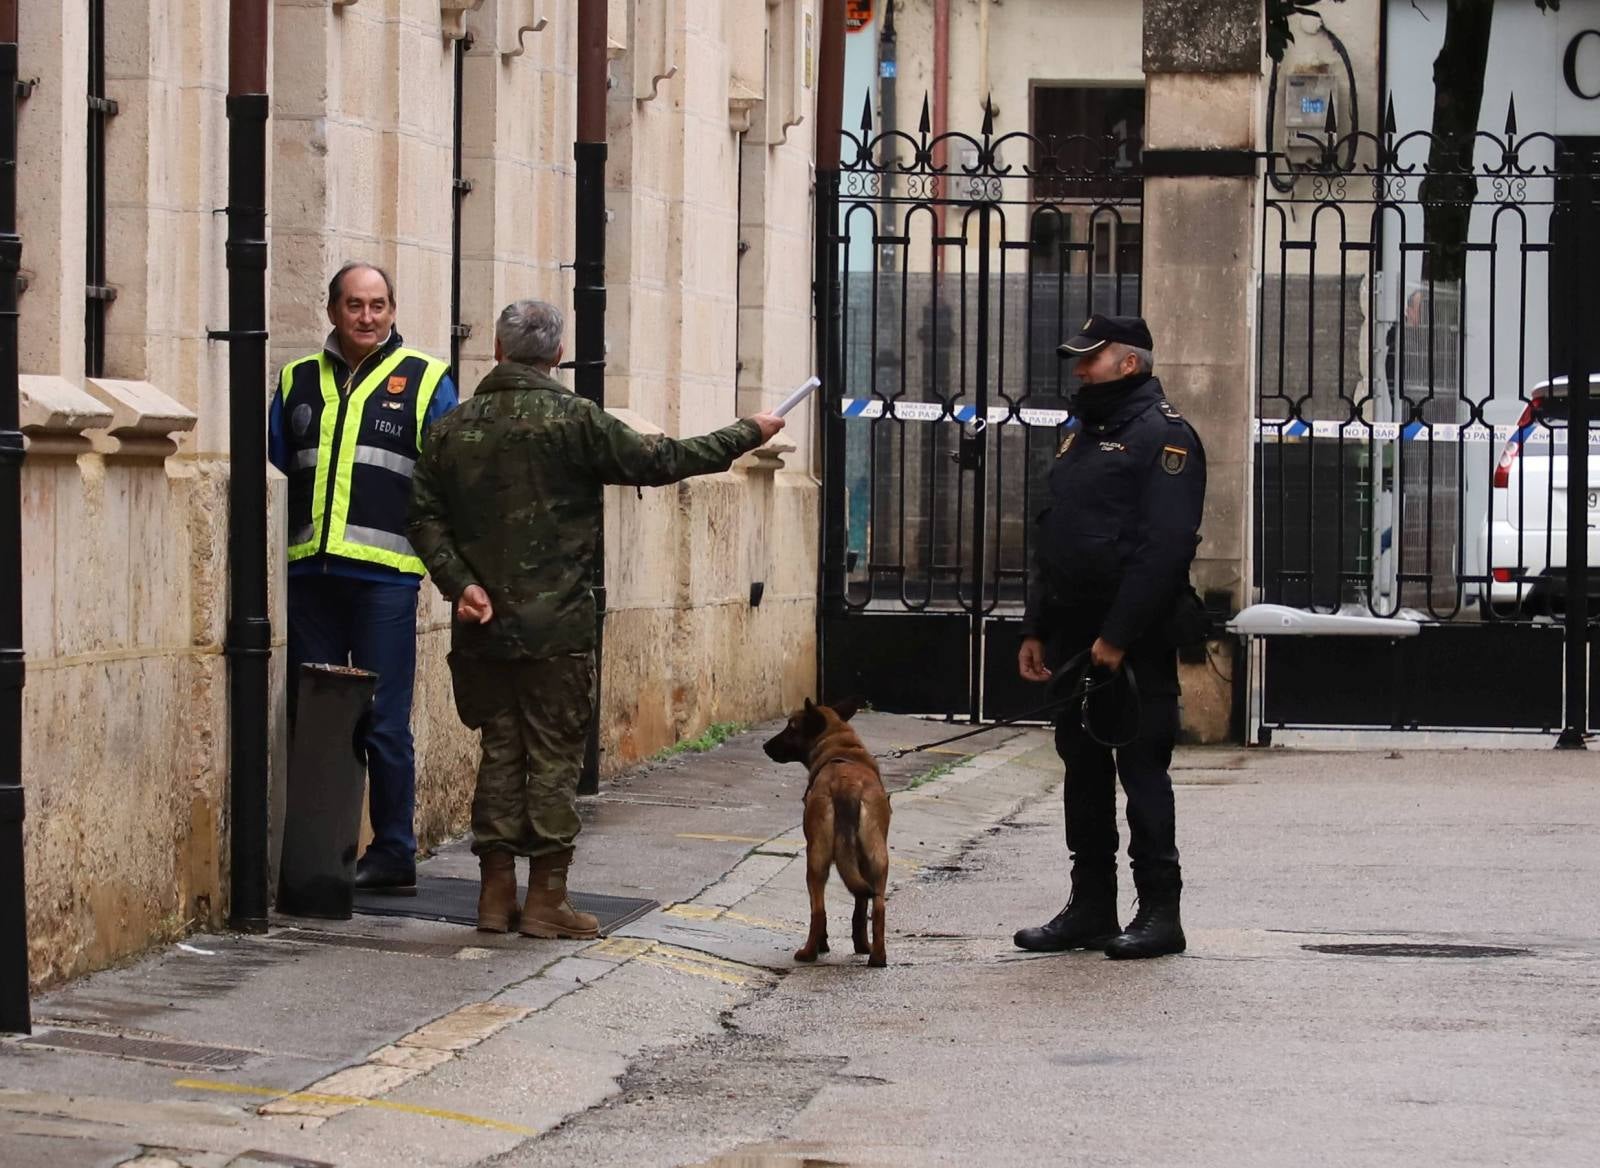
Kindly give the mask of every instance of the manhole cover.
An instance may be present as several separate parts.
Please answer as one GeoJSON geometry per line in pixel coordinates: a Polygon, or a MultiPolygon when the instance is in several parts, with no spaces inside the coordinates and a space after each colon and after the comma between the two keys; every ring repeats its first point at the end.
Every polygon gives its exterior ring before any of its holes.
{"type": "Polygon", "coordinates": [[[1302,946],[1304,950],[1328,954],[1376,957],[1448,958],[1475,958],[1524,956],[1530,953],[1529,949],[1513,947],[1459,944],[1419,943],[1333,943],[1329,944],[1310,944],[1302,946]]]}

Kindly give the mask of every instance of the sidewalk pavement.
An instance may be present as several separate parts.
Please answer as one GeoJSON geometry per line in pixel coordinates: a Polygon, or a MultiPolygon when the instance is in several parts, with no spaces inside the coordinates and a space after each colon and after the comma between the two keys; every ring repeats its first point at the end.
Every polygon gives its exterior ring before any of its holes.
{"type": "MultiPolygon", "coordinates": [[[[1600,1143],[1600,1034],[1593,1003],[1600,980],[1600,764],[1587,754],[1182,750],[1175,766],[1190,952],[1161,962],[1111,963],[1095,954],[1033,956],[1012,949],[1010,930],[1050,916],[1064,895],[1059,773],[1045,732],[993,731],[929,776],[927,755],[887,765],[895,796],[888,970],[870,972],[840,947],[813,968],[792,963],[807,915],[798,828],[802,768],[775,768],[759,754],[760,733],[623,778],[590,805],[575,885],[589,891],[653,896],[667,906],[599,943],[534,942],[391,918],[359,918],[345,926],[290,921],[266,938],[204,938],[43,997],[40,1020],[228,1048],[179,1066],[0,1043],[0,1163],[16,1166],[137,1163],[147,1168],[280,1164],[715,1165],[1090,1164],[1590,1164],[1600,1143]],[[1392,956],[1345,946],[1420,946],[1392,956]]],[[[942,736],[949,728],[867,713],[857,723],[874,749],[942,736]]],[[[846,938],[849,900],[832,884],[830,933],[846,938]]],[[[459,847],[430,862],[437,870],[472,871],[459,847]]]]}
{"type": "MultiPolygon", "coordinates": [[[[459,925],[358,915],[350,923],[278,918],[267,936],[198,936],[118,970],[96,974],[40,997],[34,1004],[36,1042],[0,1041],[0,1162],[8,1167],[127,1163],[152,1147],[186,1168],[290,1162],[352,1164],[466,1164],[507,1149],[606,1097],[639,1047],[710,1024],[748,987],[768,980],[650,941],[559,942],[483,934],[459,925]],[[590,1020],[594,1033],[545,1027],[545,1008],[626,964],[638,984],[625,1003],[590,1020]],[[505,1078],[480,1055],[469,1071],[467,1052],[504,1030],[538,1032],[535,1060],[505,1078]],[[114,1052],[121,1037],[181,1044],[137,1058],[59,1050],[43,1045],[66,1032],[102,1036],[114,1052]],[[408,1103],[394,1094],[419,1080],[450,1095],[447,1102],[408,1103]]],[[[776,722],[704,754],[688,753],[623,774],[585,804],[573,888],[656,899],[665,907],[639,924],[692,936],[711,909],[695,899],[748,857],[741,879],[787,864],[797,847],[805,768],[772,763],[760,749],[776,722]]],[[[926,844],[896,840],[897,872],[914,872],[917,858],[944,854],[1050,785],[1053,775],[1030,771],[990,792],[973,818],[926,844]]],[[[946,749],[882,762],[891,792],[1020,733],[998,729],[946,749]]],[[[864,711],[856,725],[875,751],[929,743],[963,728],[864,711]]],[[[476,877],[476,862],[463,839],[421,866],[435,875],[476,877]]],[[[804,926],[785,926],[772,951],[792,950],[804,926]]]]}

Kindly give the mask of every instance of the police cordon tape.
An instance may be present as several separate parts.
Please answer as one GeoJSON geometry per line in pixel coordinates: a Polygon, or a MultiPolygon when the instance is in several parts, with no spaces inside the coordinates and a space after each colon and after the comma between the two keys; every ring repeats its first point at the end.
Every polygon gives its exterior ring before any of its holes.
{"type": "MultiPolygon", "coordinates": [[[[1514,438],[1528,445],[1551,442],[1565,446],[1566,429],[1534,423],[1522,426],[1469,424],[1377,423],[1290,420],[1280,421],[1257,418],[1253,424],[1255,437],[1272,440],[1341,439],[1348,441],[1414,441],[1448,443],[1505,442],[1514,438]]],[[[847,419],[880,419],[926,422],[954,421],[965,425],[977,419],[978,411],[971,405],[948,407],[943,403],[895,401],[891,413],[885,400],[846,398],[840,401],[841,415],[847,419]]],[[[988,425],[1015,424],[1048,427],[1064,425],[1071,417],[1070,411],[996,405],[984,412],[988,425]]],[[[1600,427],[1591,427],[1590,446],[1600,448],[1600,427]]]]}

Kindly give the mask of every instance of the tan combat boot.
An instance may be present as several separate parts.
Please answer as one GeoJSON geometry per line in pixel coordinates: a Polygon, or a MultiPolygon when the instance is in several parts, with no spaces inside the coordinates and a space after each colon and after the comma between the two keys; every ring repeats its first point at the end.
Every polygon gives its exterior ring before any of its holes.
{"type": "Polygon", "coordinates": [[[519,931],[524,935],[543,938],[590,939],[597,937],[599,922],[594,915],[574,911],[567,898],[567,874],[573,855],[572,849],[531,858],[529,883],[519,931]]]}
{"type": "Polygon", "coordinates": [[[508,933],[517,921],[517,895],[515,865],[515,856],[505,851],[495,851],[480,855],[480,892],[477,914],[477,929],[486,932],[508,933]]]}

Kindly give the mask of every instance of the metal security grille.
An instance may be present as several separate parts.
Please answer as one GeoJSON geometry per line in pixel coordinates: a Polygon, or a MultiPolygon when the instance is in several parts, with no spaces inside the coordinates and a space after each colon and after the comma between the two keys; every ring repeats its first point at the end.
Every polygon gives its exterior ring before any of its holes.
{"type": "Polygon", "coordinates": [[[996,135],[987,113],[978,135],[956,132],[932,136],[926,102],[919,131],[874,133],[869,112],[848,140],[838,176],[819,175],[819,317],[826,322],[823,677],[827,693],[863,693],[880,709],[973,718],[1019,713],[1043,700],[1016,678],[1015,663],[1033,529],[1073,383],[1054,349],[1093,312],[1138,312],[1142,181],[1136,168],[1137,146],[1119,137],[996,135]]]}
{"type": "Polygon", "coordinates": [[[1588,428],[1590,349],[1599,142],[1519,130],[1512,105],[1502,133],[1460,141],[1397,128],[1392,102],[1381,133],[1302,135],[1284,152],[1269,156],[1264,177],[1256,445],[1254,565],[1258,599],[1302,608],[1421,621],[1421,635],[1409,641],[1362,638],[1270,639],[1264,649],[1261,724],[1566,730],[1581,737],[1589,685],[1587,604],[1599,581],[1587,568],[1600,550],[1600,505],[1591,468],[1600,454],[1600,434],[1588,428]]]}

